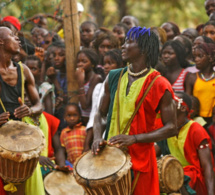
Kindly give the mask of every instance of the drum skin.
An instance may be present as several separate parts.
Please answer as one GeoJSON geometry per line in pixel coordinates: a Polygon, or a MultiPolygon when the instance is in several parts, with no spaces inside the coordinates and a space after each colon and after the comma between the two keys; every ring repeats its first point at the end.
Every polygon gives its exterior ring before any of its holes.
{"type": "Polygon", "coordinates": [[[131,195],[131,176],[130,169],[132,164],[131,163],[130,155],[115,147],[106,146],[103,150],[99,155],[93,155],[90,151],[84,154],[77,159],[74,165],[74,176],[77,182],[84,188],[85,192],[89,195],[131,195]]]}
{"type": "Polygon", "coordinates": [[[9,121],[0,128],[0,141],[1,139],[0,146],[0,177],[6,182],[16,183],[20,183],[26,181],[33,173],[37,165],[39,158],[39,156],[45,144],[45,139],[43,134],[41,130],[36,126],[30,125],[20,121],[9,121]]]}
{"type": "Polygon", "coordinates": [[[177,192],[182,186],[184,181],[184,173],[183,168],[179,161],[174,157],[170,155],[166,155],[157,161],[159,178],[160,192],[165,193],[177,192]]]}
{"type": "Polygon", "coordinates": [[[84,191],[82,187],[82,186],[79,185],[74,178],[73,173],[66,173],[59,171],[53,171],[46,176],[44,180],[44,186],[46,191],[48,195],[84,195],[84,191]]]}

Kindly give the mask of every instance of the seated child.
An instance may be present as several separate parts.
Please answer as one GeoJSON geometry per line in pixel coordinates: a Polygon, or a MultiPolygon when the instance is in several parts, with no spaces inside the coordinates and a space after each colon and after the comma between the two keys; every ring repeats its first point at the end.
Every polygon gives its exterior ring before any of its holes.
{"type": "Polygon", "coordinates": [[[68,126],[62,130],[60,137],[61,143],[61,144],[65,149],[66,154],[67,152],[67,158],[68,162],[66,164],[71,166],[72,167],[75,161],[82,153],[86,136],[86,130],[85,126],[82,125],[81,118],[81,111],[79,106],[75,103],[70,103],[66,106],[65,111],[64,118],[67,123],[68,126]]]}

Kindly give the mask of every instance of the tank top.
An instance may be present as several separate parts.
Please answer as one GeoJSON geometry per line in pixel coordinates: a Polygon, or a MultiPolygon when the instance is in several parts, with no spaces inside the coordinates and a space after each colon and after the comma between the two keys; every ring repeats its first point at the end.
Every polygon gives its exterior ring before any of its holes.
{"type": "MultiPolygon", "coordinates": [[[[5,82],[3,80],[0,74],[0,80],[1,88],[0,97],[5,107],[6,111],[9,111],[10,113],[10,119],[20,120],[15,118],[14,114],[13,114],[15,109],[20,106],[20,105],[18,101],[18,97],[21,97],[21,85],[22,87],[21,80],[21,71],[20,66],[19,64],[14,62],[14,66],[18,67],[17,68],[17,72],[18,76],[17,80],[17,84],[14,86],[9,85],[5,82]]],[[[4,111],[1,105],[0,106],[0,113],[3,113],[4,111]]]]}
{"type": "Polygon", "coordinates": [[[183,69],[176,80],[172,85],[173,90],[175,91],[179,91],[184,92],[184,84],[185,78],[188,72],[186,71],[188,70],[183,69]]]}
{"type": "Polygon", "coordinates": [[[215,105],[215,78],[212,79],[208,81],[206,81],[200,78],[198,73],[196,73],[197,77],[197,78],[194,84],[193,91],[193,96],[197,97],[199,99],[200,105],[200,111],[199,115],[203,117],[211,117],[212,115],[212,110],[215,105]]]}

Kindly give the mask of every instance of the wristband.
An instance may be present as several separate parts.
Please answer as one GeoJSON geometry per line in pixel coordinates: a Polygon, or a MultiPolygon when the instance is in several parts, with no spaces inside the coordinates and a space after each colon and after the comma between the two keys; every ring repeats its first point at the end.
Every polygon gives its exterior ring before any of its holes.
{"type": "Polygon", "coordinates": [[[133,136],[135,139],[135,143],[137,143],[137,139],[136,135],[133,135],[133,136]]]}

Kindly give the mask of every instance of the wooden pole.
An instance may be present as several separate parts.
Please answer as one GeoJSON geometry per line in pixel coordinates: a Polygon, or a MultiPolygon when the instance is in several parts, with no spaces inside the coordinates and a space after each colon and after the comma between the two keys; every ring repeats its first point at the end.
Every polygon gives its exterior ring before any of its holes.
{"type": "Polygon", "coordinates": [[[75,78],[75,74],[76,64],[75,62],[77,53],[80,49],[80,39],[79,24],[79,20],[77,6],[77,1],[75,0],[63,0],[63,4],[64,18],[63,17],[64,25],[64,36],[66,48],[66,67],[67,83],[68,97],[71,97],[70,102],[74,102],[78,103],[78,95],[77,97],[78,84],[75,78]]]}

